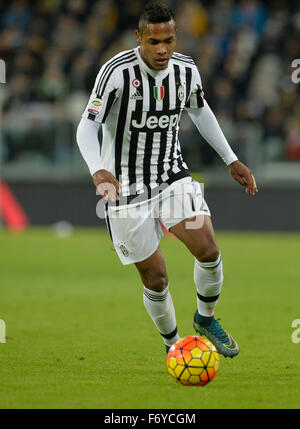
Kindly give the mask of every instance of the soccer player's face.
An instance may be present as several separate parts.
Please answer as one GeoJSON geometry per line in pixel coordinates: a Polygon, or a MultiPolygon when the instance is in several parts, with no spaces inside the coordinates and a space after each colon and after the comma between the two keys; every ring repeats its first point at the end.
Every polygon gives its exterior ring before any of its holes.
{"type": "Polygon", "coordinates": [[[174,21],[172,20],[168,22],[158,23],[146,23],[140,31],[136,31],[137,40],[140,45],[140,51],[142,58],[149,68],[156,70],[162,70],[166,68],[175,48],[176,42],[176,27],[174,21]]]}

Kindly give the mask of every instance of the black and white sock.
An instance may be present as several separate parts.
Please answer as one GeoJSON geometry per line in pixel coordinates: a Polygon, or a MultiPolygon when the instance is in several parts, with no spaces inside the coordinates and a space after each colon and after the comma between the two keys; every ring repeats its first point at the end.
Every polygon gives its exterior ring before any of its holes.
{"type": "Polygon", "coordinates": [[[220,253],[217,260],[212,262],[199,262],[195,257],[194,274],[194,281],[196,285],[197,289],[197,303],[198,313],[203,316],[209,317],[213,316],[215,307],[222,287],[223,281],[223,271],[222,258],[220,253]]]}
{"type": "Polygon", "coordinates": [[[169,292],[168,287],[161,292],[157,292],[149,289],[144,286],[144,292],[143,296],[144,304],[148,313],[152,319],[156,326],[159,332],[163,338],[164,343],[169,346],[173,344],[176,341],[180,339],[177,330],[175,311],[172,300],[172,298],[169,292]]]}

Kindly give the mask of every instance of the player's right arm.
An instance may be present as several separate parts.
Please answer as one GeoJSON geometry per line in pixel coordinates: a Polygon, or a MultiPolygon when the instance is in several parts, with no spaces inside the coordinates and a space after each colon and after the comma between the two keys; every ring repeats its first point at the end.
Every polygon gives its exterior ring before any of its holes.
{"type": "Polygon", "coordinates": [[[118,80],[114,73],[109,73],[109,68],[104,65],[97,76],[93,90],[83,114],[77,129],[77,144],[93,178],[93,181],[99,193],[105,198],[114,201],[118,199],[118,195],[120,191],[120,184],[113,174],[105,169],[101,161],[99,134],[99,128],[106,120],[110,112],[113,105],[119,96],[120,90],[118,80]]]}

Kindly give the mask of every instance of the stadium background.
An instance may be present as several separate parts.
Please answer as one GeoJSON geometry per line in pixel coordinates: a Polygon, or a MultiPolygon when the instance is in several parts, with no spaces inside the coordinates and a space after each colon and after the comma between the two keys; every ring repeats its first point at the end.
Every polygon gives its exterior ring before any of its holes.
{"type": "MultiPolygon", "coordinates": [[[[241,353],[235,360],[222,359],[220,374],[203,390],[177,386],[167,373],[161,340],[142,304],[142,290],[134,266],[122,267],[105,228],[84,228],[104,225],[94,211],[99,200],[75,140],[76,128],[101,64],[117,52],[136,46],[134,31],[137,19],[144,2],[136,0],[121,1],[113,0],[88,1],[78,0],[0,0],[0,58],[6,62],[6,83],[0,83],[0,185],[1,208],[16,229],[27,225],[11,196],[15,196],[28,217],[30,227],[20,234],[13,234],[5,227],[0,228],[0,342],[4,337],[1,321],[6,323],[6,344],[0,344],[0,375],[1,383],[0,408],[134,408],[160,409],[171,408],[299,408],[300,387],[299,324],[300,182],[300,119],[299,84],[292,81],[292,61],[300,58],[300,14],[298,1],[278,1],[260,2],[253,0],[166,1],[175,9],[179,29],[177,50],[194,57],[202,74],[206,98],[218,118],[226,136],[240,158],[254,171],[260,192],[252,199],[231,178],[226,167],[215,153],[202,141],[188,117],[182,120],[180,138],[186,160],[198,180],[205,182],[205,196],[211,209],[224,264],[225,283],[216,315],[239,342],[241,353]]],[[[166,259],[180,335],[191,335],[196,296],[193,284],[193,259],[179,240],[162,238],[161,247],[166,259]]]]}
{"type": "MultiPolygon", "coordinates": [[[[167,0],[177,15],[178,41],[176,50],[192,56],[200,68],[206,99],[213,109],[227,138],[237,154],[254,172],[260,192],[251,202],[233,182],[218,155],[203,141],[188,117],[184,115],[181,122],[180,140],[185,159],[192,172],[198,172],[197,178],[205,183],[205,195],[212,210],[216,229],[264,229],[296,230],[300,228],[299,214],[300,163],[300,116],[299,83],[292,82],[292,61],[300,57],[300,15],[298,2],[280,0],[265,2],[253,0],[180,1],[167,0]]],[[[43,225],[63,221],[78,225],[103,225],[95,215],[95,206],[98,201],[87,169],[77,147],[75,135],[79,120],[100,66],[114,54],[136,46],[134,30],[144,2],[139,0],[101,0],[95,1],[73,0],[44,0],[40,1],[14,0],[0,3],[0,57],[6,61],[6,83],[0,86],[1,136],[0,176],[8,183],[27,214],[31,224],[43,225]]]]}

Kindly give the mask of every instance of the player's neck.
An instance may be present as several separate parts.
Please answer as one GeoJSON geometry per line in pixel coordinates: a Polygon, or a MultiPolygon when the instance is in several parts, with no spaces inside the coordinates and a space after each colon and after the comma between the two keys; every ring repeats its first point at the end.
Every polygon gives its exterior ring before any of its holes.
{"type": "Polygon", "coordinates": [[[145,69],[149,71],[154,75],[156,76],[162,74],[168,73],[169,65],[164,69],[160,70],[156,70],[152,68],[151,67],[151,66],[144,57],[142,52],[141,51],[140,47],[137,47],[138,56],[139,56],[141,62],[145,69]]]}

